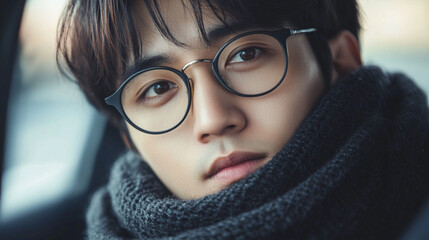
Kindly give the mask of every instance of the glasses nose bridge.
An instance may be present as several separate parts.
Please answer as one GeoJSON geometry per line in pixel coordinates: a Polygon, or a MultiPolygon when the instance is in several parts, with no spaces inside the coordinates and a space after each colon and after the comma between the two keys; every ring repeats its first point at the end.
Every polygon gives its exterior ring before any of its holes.
{"type": "Polygon", "coordinates": [[[192,61],[191,61],[184,65],[181,71],[184,73],[185,70],[191,66],[195,64],[203,62],[208,63],[212,63],[213,61],[213,59],[197,59],[192,61]]]}
{"type": "Polygon", "coordinates": [[[189,62],[184,65],[181,71],[182,71],[182,73],[186,75],[189,81],[190,86],[191,96],[193,96],[194,88],[192,79],[188,77],[186,73],[184,71],[191,66],[198,63],[213,63],[213,59],[197,59],[189,62]]]}

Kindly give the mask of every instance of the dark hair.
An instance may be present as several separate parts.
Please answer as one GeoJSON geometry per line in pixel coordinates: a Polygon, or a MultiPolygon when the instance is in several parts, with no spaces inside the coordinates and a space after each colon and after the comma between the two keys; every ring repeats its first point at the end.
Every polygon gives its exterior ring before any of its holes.
{"type": "MultiPolygon", "coordinates": [[[[90,102],[97,108],[107,113],[114,122],[123,126],[120,115],[104,103],[104,98],[114,92],[122,80],[121,77],[130,59],[139,59],[141,52],[141,41],[137,26],[137,13],[135,9],[136,0],[106,0],[102,1],[80,0],[70,0],[60,21],[57,51],[57,63],[64,74],[72,74],[90,102]]],[[[280,27],[286,22],[297,28],[318,28],[316,33],[306,34],[318,62],[321,67],[325,80],[329,81],[331,74],[332,63],[328,40],[343,30],[348,30],[358,38],[360,27],[357,0],[269,0],[265,1],[255,0],[182,0],[182,4],[188,3],[197,23],[202,39],[208,42],[202,11],[211,10],[217,18],[227,26],[232,21],[243,23],[256,27],[280,27]]],[[[157,0],[143,0],[158,30],[164,37],[177,45],[181,44],[173,35],[164,19],[157,0]]]]}

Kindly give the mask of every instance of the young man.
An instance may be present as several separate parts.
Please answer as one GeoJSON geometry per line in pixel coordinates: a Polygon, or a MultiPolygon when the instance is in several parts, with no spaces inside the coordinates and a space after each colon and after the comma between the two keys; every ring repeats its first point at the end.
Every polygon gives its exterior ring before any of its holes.
{"type": "Polygon", "coordinates": [[[131,150],[118,160],[112,171],[109,184],[95,194],[87,215],[89,239],[133,238],[154,239],[170,237],[176,239],[312,239],[389,238],[399,236],[427,197],[429,126],[429,116],[426,97],[406,76],[385,74],[378,67],[363,67],[357,38],[359,30],[357,3],[350,0],[302,1],[195,1],[150,1],[84,1],[72,0],[64,15],[59,42],[59,52],[92,104],[108,114],[118,126],[131,150]]]}

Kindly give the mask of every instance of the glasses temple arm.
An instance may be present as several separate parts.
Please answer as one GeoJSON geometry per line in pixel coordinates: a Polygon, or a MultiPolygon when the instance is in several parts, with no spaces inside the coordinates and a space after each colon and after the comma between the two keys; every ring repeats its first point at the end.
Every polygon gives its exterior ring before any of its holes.
{"type": "Polygon", "coordinates": [[[301,33],[305,33],[314,32],[318,30],[315,28],[309,28],[307,29],[303,29],[297,30],[291,29],[290,31],[291,35],[299,34],[301,33]]]}

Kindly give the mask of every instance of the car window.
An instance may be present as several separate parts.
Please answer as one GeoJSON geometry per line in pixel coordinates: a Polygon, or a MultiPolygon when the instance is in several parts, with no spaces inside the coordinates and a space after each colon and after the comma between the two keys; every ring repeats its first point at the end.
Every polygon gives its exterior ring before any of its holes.
{"type": "Polygon", "coordinates": [[[429,76],[429,33],[427,24],[429,21],[429,1],[423,0],[413,0],[409,1],[395,0],[360,0],[362,10],[362,23],[363,27],[361,35],[361,43],[363,59],[366,64],[375,64],[380,66],[389,71],[400,71],[410,76],[427,94],[429,91],[429,82],[426,77],[429,76]]]}
{"type": "Polygon", "coordinates": [[[104,118],[89,105],[75,83],[61,76],[57,68],[55,60],[56,30],[58,19],[67,1],[63,0],[30,0],[25,4],[19,36],[19,46],[17,60],[15,64],[7,116],[7,126],[4,170],[2,182],[1,221],[5,222],[23,213],[58,200],[83,190],[89,180],[91,169],[91,164],[87,162],[82,167],[82,160],[88,152],[88,145],[97,145],[104,125],[104,118]]]}

